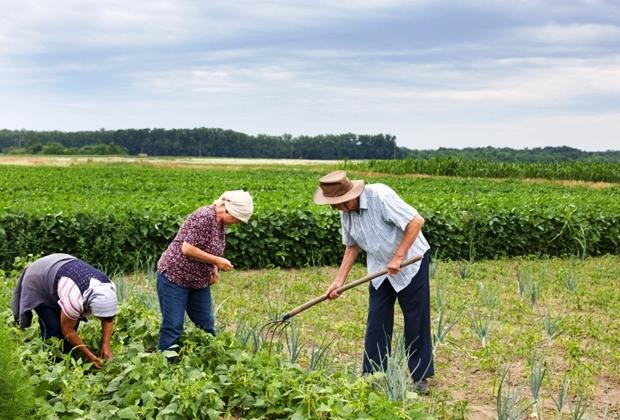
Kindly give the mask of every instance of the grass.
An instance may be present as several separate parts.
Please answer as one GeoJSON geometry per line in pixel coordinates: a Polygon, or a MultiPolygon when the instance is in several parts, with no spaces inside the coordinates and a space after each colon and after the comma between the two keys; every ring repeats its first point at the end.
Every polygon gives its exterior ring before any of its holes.
{"type": "MultiPolygon", "coordinates": [[[[525,404],[531,404],[530,381],[532,354],[545,360],[546,373],[537,385],[541,406],[537,407],[545,417],[557,418],[556,399],[563,394],[563,383],[570,383],[563,411],[565,416],[583,411],[589,416],[613,418],[620,415],[620,349],[620,324],[616,321],[620,308],[620,255],[574,261],[569,259],[519,259],[473,262],[468,279],[461,279],[459,262],[438,261],[431,290],[433,330],[437,330],[439,313],[435,308],[442,306],[444,320],[460,319],[436,348],[435,375],[431,382],[432,393],[422,398],[438,418],[495,418],[497,389],[505,367],[510,366],[511,391],[526,398],[525,404]],[[483,348],[471,327],[464,312],[490,313],[493,330],[483,348]],[[538,285],[535,303],[529,296],[519,296],[518,273],[530,272],[538,285]],[[567,271],[584,280],[576,290],[568,290],[565,283],[567,271]],[[548,323],[561,318],[561,333],[550,338],[548,323]]],[[[235,271],[223,274],[213,290],[215,305],[220,303],[218,324],[235,332],[239,319],[255,329],[265,322],[325,292],[336,272],[335,267],[318,267],[298,270],[280,270],[235,271]]],[[[367,285],[345,292],[339,299],[322,303],[292,318],[297,327],[295,348],[305,353],[294,355],[302,364],[311,364],[311,349],[331,343],[324,356],[331,369],[360,370],[367,308],[367,285]]],[[[365,276],[365,267],[357,265],[352,270],[349,280],[365,276]]],[[[402,326],[400,311],[396,308],[396,335],[402,326]]],[[[143,289],[145,280],[140,280],[143,289]]]]}

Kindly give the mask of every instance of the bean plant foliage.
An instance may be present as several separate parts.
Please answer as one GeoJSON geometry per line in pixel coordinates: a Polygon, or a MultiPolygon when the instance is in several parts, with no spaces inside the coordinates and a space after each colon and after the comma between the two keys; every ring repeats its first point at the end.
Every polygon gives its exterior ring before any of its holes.
{"type": "MultiPolygon", "coordinates": [[[[121,303],[113,338],[114,361],[106,362],[100,371],[76,355],[60,353],[60,341],[55,339],[42,342],[35,327],[20,331],[13,327],[10,309],[2,310],[0,319],[3,327],[7,327],[16,343],[20,365],[12,368],[23,369],[33,388],[36,404],[30,415],[37,418],[122,419],[241,418],[430,418],[416,399],[393,403],[381,392],[373,389],[370,378],[359,377],[345,372],[310,371],[288,361],[278,353],[242,345],[231,333],[224,331],[214,337],[190,325],[186,329],[178,362],[169,364],[164,354],[154,351],[159,325],[159,314],[148,307],[140,296],[133,296],[121,303]]],[[[99,323],[93,321],[80,325],[80,334],[91,348],[97,349],[100,336],[99,323]]],[[[7,309],[11,288],[17,275],[16,270],[8,280],[0,273],[0,303],[7,309]]]]}
{"type": "MultiPolygon", "coordinates": [[[[337,264],[342,252],[339,215],[330,209],[311,204],[318,178],[327,170],[250,168],[246,170],[214,168],[199,170],[142,167],[82,165],[68,168],[26,167],[0,167],[0,241],[0,267],[8,268],[15,257],[32,253],[67,252],[111,270],[131,271],[146,261],[155,261],[176,233],[184,218],[198,207],[210,204],[224,190],[244,188],[254,196],[256,212],[249,223],[231,227],[227,239],[226,253],[237,268],[296,267],[337,264]]],[[[414,179],[402,176],[380,176],[350,172],[351,178],[364,178],[369,183],[381,182],[390,186],[425,217],[424,233],[433,248],[445,258],[468,259],[473,244],[477,259],[500,258],[529,255],[554,256],[620,254],[620,185],[603,189],[509,181],[459,179],[414,179]]]]}

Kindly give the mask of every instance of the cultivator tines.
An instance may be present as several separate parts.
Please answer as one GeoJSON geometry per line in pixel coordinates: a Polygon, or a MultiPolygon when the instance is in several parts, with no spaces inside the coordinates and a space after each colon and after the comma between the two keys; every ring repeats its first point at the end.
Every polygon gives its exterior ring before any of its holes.
{"type": "Polygon", "coordinates": [[[259,337],[263,343],[269,343],[269,349],[271,350],[274,342],[278,341],[283,332],[284,332],[290,323],[286,317],[281,320],[277,320],[271,321],[263,325],[259,331],[259,337]]]}
{"type": "MultiPolygon", "coordinates": [[[[295,308],[284,315],[281,320],[273,320],[263,325],[259,331],[258,338],[264,343],[268,342],[270,350],[274,342],[278,341],[280,335],[286,331],[290,318],[310,308],[315,305],[328,299],[328,295],[324,294],[309,301],[295,308]]],[[[339,294],[359,285],[366,283],[373,279],[388,274],[387,269],[366,276],[360,279],[356,280],[337,289],[336,292],[339,294]]],[[[418,255],[401,262],[401,268],[410,264],[420,261],[424,256],[418,255]]]]}

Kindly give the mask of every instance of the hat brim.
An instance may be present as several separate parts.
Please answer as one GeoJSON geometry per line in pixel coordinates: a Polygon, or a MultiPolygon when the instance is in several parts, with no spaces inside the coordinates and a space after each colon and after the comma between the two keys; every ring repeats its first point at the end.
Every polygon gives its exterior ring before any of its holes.
{"type": "Polygon", "coordinates": [[[355,198],[359,196],[363,191],[365,187],[365,182],[362,180],[352,180],[351,183],[353,184],[352,188],[348,192],[343,195],[335,197],[325,197],[322,190],[319,186],[315,192],[313,200],[316,204],[321,205],[330,204],[338,204],[346,202],[355,198]]]}

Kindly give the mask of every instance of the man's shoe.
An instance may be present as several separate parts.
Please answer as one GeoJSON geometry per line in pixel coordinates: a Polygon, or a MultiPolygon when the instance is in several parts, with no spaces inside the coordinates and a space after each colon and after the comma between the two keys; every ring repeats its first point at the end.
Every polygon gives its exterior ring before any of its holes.
{"type": "Polygon", "coordinates": [[[427,380],[425,379],[424,379],[416,383],[415,388],[416,392],[421,395],[425,395],[429,393],[430,392],[430,388],[427,380]]]}

